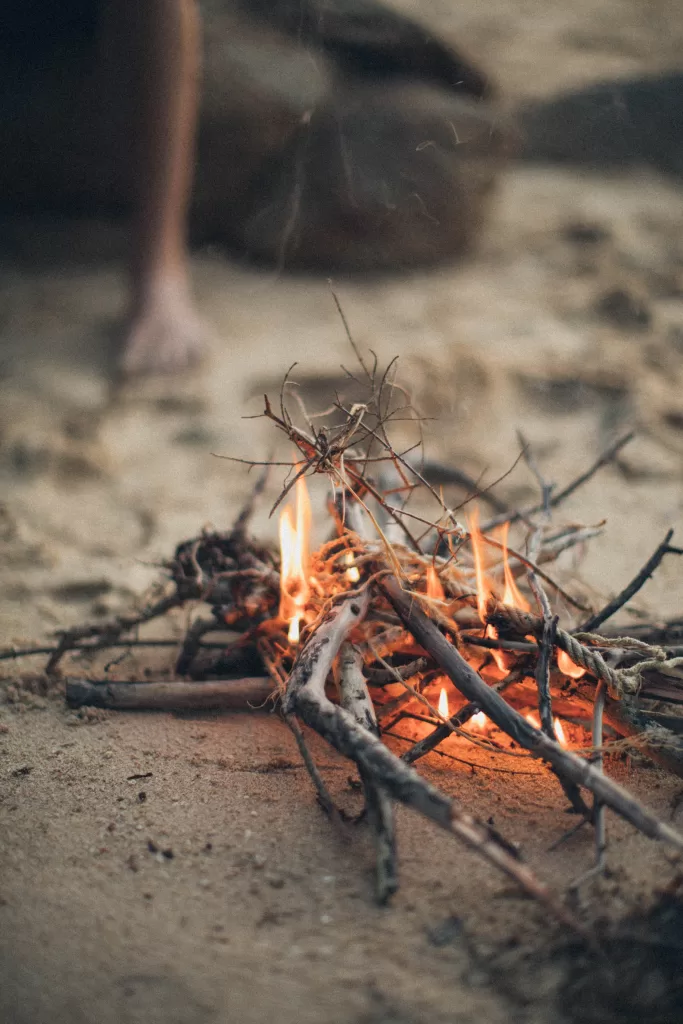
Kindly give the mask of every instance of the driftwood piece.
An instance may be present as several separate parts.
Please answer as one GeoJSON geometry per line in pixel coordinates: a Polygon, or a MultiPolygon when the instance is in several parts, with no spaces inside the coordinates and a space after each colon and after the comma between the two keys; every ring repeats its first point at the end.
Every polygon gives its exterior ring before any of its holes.
{"type": "MultiPolygon", "coordinates": [[[[395,829],[392,802],[385,790],[374,781],[371,775],[362,766],[359,770],[364,789],[367,815],[374,837],[376,852],[376,872],[377,898],[380,905],[384,905],[398,888],[395,829]]],[[[363,672],[362,656],[350,643],[343,643],[339,657],[339,682],[341,706],[362,725],[379,738],[379,733],[374,708],[363,672]]]]}
{"type": "Polygon", "coordinates": [[[619,785],[598,771],[577,755],[563,748],[529,723],[478,675],[428,617],[410,593],[403,590],[395,577],[383,577],[377,583],[416,640],[440,665],[460,692],[469,700],[477,704],[494,723],[534,756],[548,761],[555,769],[569,780],[588,789],[599,799],[649,837],[667,842],[678,850],[683,852],[683,836],[661,821],[619,785]]]}
{"type": "Polygon", "coordinates": [[[516,851],[497,833],[468,814],[454,801],[423,779],[388,749],[374,733],[359,723],[347,710],[332,703],[325,694],[325,682],[341,645],[365,614],[368,606],[368,591],[349,595],[335,605],[309,638],[297,657],[288,681],[283,707],[286,717],[298,716],[343,755],[354,761],[375,783],[397,800],[417,811],[457,837],[516,882],[526,892],[541,902],[561,921],[574,930],[584,934],[579,924],[559,900],[517,857],[516,851]]]}
{"type": "Polygon", "coordinates": [[[143,683],[110,681],[94,682],[82,679],[68,679],[66,683],[66,700],[70,707],[94,706],[104,708],[127,710],[243,709],[260,707],[266,703],[273,694],[274,686],[270,677],[249,677],[233,680],[216,680],[204,682],[166,681],[156,681],[143,683]]]}

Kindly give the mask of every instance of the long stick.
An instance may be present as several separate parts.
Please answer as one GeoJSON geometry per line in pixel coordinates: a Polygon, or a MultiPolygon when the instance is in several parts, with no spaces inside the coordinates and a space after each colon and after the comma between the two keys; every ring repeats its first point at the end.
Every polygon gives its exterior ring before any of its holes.
{"type": "Polygon", "coordinates": [[[248,677],[234,680],[219,680],[203,682],[159,681],[142,683],[102,681],[96,682],[80,679],[68,679],[66,685],[66,700],[70,707],[93,706],[112,709],[141,710],[237,709],[263,706],[273,694],[274,686],[270,677],[248,677]]]}
{"type": "Polygon", "coordinates": [[[536,757],[547,760],[568,779],[586,788],[647,836],[665,841],[683,852],[683,836],[661,821],[624,789],[607,777],[596,771],[592,766],[545,735],[505,702],[501,696],[487,685],[427,616],[409,593],[404,591],[396,579],[389,576],[377,580],[377,585],[384,593],[418,643],[432,656],[448,675],[454,684],[467,699],[476,703],[495,724],[536,757]]]}

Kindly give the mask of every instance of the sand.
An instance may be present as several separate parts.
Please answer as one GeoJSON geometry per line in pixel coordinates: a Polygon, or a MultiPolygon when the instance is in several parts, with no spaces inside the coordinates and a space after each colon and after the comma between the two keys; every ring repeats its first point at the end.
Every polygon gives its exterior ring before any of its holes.
{"type": "MultiPolygon", "coordinates": [[[[372,904],[372,848],[362,826],[340,836],[319,811],[290,736],[275,716],[262,712],[192,715],[95,713],[81,717],[66,709],[58,691],[44,692],[40,660],[0,663],[0,1016],[13,1024],[251,1021],[372,1022],[553,1020],[578,1012],[563,996],[567,962],[551,952],[564,941],[552,922],[448,838],[408,813],[399,813],[401,890],[389,909],[372,904]]],[[[564,484],[620,432],[634,425],[640,433],[621,458],[566,504],[564,518],[608,524],[579,564],[564,562],[561,577],[598,605],[628,581],[671,525],[681,528],[683,429],[683,207],[679,185],[645,170],[611,174],[519,166],[506,173],[477,255],[463,266],[378,281],[337,280],[336,286],[355,338],[386,361],[396,355],[421,409],[438,419],[425,426],[429,454],[491,479],[511,465],[518,448],[514,430],[522,427],[552,479],[564,484]],[[619,309],[603,299],[616,291],[627,294],[619,309]]],[[[114,391],[109,384],[112,334],[125,292],[117,261],[66,259],[65,252],[111,250],[112,234],[105,226],[64,229],[42,223],[24,231],[24,262],[5,261],[0,279],[0,634],[3,643],[48,640],[54,629],[129,608],[158,576],[157,564],[204,524],[227,527],[251,485],[247,473],[212,453],[260,458],[267,453],[273,434],[263,421],[244,420],[296,359],[307,403],[324,407],[351,356],[325,281],[243,269],[214,252],[198,253],[192,265],[199,302],[218,335],[207,366],[194,376],[114,391]]],[[[495,4],[469,12],[433,1],[421,13],[492,62],[513,100],[601,78],[673,66],[681,46],[676,4],[495,4]]],[[[587,868],[592,856],[589,832],[548,853],[567,825],[562,794],[541,768],[482,760],[475,769],[434,758],[423,766],[429,777],[519,842],[532,865],[559,888],[587,868]]],[[[610,879],[585,889],[580,904],[588,918],[619,918],[647,907],[675,872],[663,850],[610,818],[610,879]]],[[[669,820],[680,783],[637,759],[611,761],[608,769],[669,820]]],[[[681,563],[669,558],[621,621],[683,612],[681,563]]],[[[345,762],[314,742],[326,779],[345,806],[358,809],[345,762]]],[[[114,670],[121,679],[149,668],[167,672],[172,655],[123,660],[114,670]]],[[[515,502],[533,497],[535,483],[520,468],[504,487],[515,502]]],[[[254,530],[274,537],[265,506],[256,517],[254,530]]]]}

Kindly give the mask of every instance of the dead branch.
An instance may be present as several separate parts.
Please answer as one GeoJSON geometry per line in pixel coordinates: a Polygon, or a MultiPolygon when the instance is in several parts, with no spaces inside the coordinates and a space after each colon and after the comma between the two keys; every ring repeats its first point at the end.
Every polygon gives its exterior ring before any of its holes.
{"type": "Polygon", "coordinates": [[[636,594],[653,574],[667,553],[682,555],[683,549],[669,545],[675,530],[670,529],[661,543],[642,568],[628,585],[599,612],[591,616],[576,632],[593,632],[612,616],[636,594]]]}
{"type": "Polygon", "coordinates": [[[67,679],[66,684],[66,700],[69,706],[75,708],[86,706],[124,710],[171,710],[224,709],[241,710],[264,707],[273,695],[273,683],[269,677],[249,677],[240,679],[199,682],[187,682],[179,680],[146,682],[96,681],[81,679],[67,679]]]}
{"type": "MultiPolygon", "coordinates": [[[[631,431],[617,440],[603,452],[591,466],[561,490],[551,497],[549,504],[553,509],[558,506],[586,482],[603,467],[613,461],[619,453],[636,435],[631,431]]],[[[543,502],[515,512],[511,515],[503,514],[493,518],[481,526],[482,532],[487,532],[506,522],[512,523],[533,515],[543,510],[543,502]]]]}

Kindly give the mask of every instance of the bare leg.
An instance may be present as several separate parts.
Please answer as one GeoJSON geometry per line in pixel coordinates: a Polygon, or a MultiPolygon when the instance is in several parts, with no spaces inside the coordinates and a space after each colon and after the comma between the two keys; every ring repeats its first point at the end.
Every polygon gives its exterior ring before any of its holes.
{"type": "Polygon", "coordinates": [[[132,118],[136,129],[136,164],[133,184],[136,203],[133,238],[131,307],[121,363],[126,374],[176,370],[198,360],[207,331],[194,309],[190,287],[185,246],[187,212],[191,191],[198,100],[200,53],[200,23],[195,0],[133,0],[127,11],[127,48],[135,53],[135,79],[132,118]]]}

